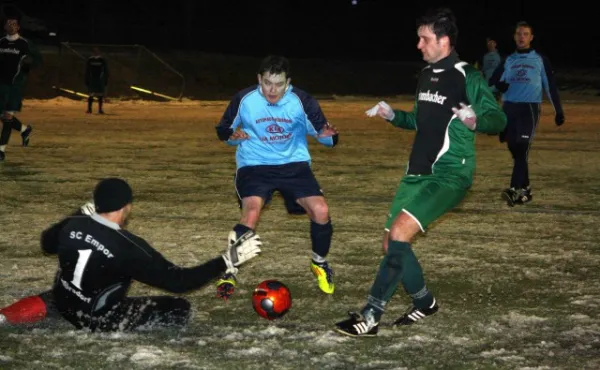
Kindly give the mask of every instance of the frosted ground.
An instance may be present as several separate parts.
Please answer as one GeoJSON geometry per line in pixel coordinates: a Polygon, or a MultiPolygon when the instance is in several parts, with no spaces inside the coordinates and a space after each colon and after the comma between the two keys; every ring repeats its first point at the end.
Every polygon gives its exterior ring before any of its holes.
{"type": "MultiPolygon", "coordinates": [[[[78,333],[65,323],[49,321],[33,327],[0,328],[0,369],[156,368],[161,369],[595,369],[600,368],[600,256],[598,220],[600,213],[600,109],[596,98],[565,98],[566,125],[554,127],[551,107],[544,104],[542,119],[530,156],[534,201],[526,207],[507,209],[498,194],[507,184],[511,169],[511,155],[495,136],[478,135],[478,165],[474,186],[463,203],[415,240],[414,247],[441,306],[440,313],[413,327],[396,329],[386,326],[404,312],[409,302],[399,289],[390,304],[378,337],[358,340],[335,334],[332,324],[363,304],[381,256],[380,240],[388,206],[406,162],[414,133],[394,129],[381,121],[364,119],[364,112],[377,101],[353,99],[322,102],[326,116],[341,132],[340,146],[332,150],[311,143],[315,171],[329,202],[335,232],[330,260],[336,271],[337,289],[333,297],[320,294],[307,265],[310,248],[307,218],[286,216],[280,197],[275,199],[258,226],[265,245],[263,255],[244,267],[238,292],[228,303],[216,299],[212,285],[186,295],[195,310],[191,325],[183,331],[154,331],[112,334],[78,333]],[[290,286],[294,307],[282,321],[269,322],[255,315],[250,304],[251,289],[263,279],[278,278],[290,286]]],[[[8,147],[6,163],[0,166],[0,307],[49,288],[56,268],[56,258],[44,257],[39,250],[39,232],[87,200],[97,178],[118,175],[130,180],[137,195],[131,230],[143,236],[172,261],[187,267],[202,262],[223,250],[228,232],[239,216],[232,181],[235,168],[233,149],[217,141],[214,126],[228,103],[223,101],[171,103],[108,102],[105,117],[84,115],[85,103],[62,99],[27,101],[20,120],[35,125],[30,148],[21,148],[15,135],[8,147]]],[[[164,294],[137,283],[130,294],[164,294]]],[[[397,98],[392,106],[410,109],[410,98],[397,98]]]]}

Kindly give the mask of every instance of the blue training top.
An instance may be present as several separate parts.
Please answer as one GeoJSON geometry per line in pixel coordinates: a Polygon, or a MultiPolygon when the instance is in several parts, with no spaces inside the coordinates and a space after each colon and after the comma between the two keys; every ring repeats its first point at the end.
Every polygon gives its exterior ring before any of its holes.
{"type": "Polygon", "coordinates": [[[259,165],[278,165],[301,161],[311,162],[311,158],[308,148],[307,135],[313,136],[322,144],[329,147],[337,145],[338,134],[330,137],[317,138],[318,134],[329,125],[323,113],[317,100],[305,92],[289,85],[282,98],[275,104],[269,103],[262,93],[260,85],[249,87],[240,91],[233,97],[216,128],[219,138],[230,145],[237,145],[236,156],[237,168],[259,165]],[[229,140],[229,136],[238,128],[242,129],[250,137],[245,140],[229,140]]]}
{"type": "Polygon", "coordinates": [[[542,90],[545,91],[557,114],[563,112],[552,68],[547,58],[532,49],[518,50],[507,57],[503,65],[498,68],[490,80],[490,84],[508,84],[508,88],[503,95],[503,100],[508,102],[521,103],[541,103],[543,96],[542,90]]]}

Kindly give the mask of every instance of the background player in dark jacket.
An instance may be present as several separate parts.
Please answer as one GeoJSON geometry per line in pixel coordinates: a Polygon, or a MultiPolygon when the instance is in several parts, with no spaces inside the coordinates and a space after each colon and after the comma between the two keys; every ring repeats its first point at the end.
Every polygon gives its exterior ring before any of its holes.
{"type": "Polygon", "coordinates": [[[227,271],[235,273],[238,266],[259,254],[261,243],[258,237],[251,235],[240,238],[239,242],[229,246],[223,255],[195,267],[183,268],[175,265],[166,259],[143,239],[123,229],[132,208],[133,191],[123,179],[111,178],[100,181],[94,190],[94,204],[85,205],[80,211],[45,230],[41,237],[41,245],[44,252],[50,254],[58,254],[59,268],[52,290],[39,296],[29,297],[0,310],[0,320],[13,324],[39,321],[45,317],[50,307],[79,329],[88,329],[92,331],[128,331],[143,327],[185,326],[190,316],[190,303],[183,298],[167,296],[151,297],[126,297],[127,292],[133,280],[174,293],[184,293],[201,287],[227,271]]]}
{"type": "Polygon", "coordinates": [[[103,107],[104,98],[106,91],[106,87],[108,82],[109,74],[107,63],[100,53],[99,49],[95,47],[93,50],[93,54],[88,59],[86,64],[85,79],[85,84],[88,89],[88,106],[87,113],[92,113],[92,108],[94,97],[97,97],[98,101],[98,114],[104,114],[103,107]]]}
{"type": "Polygon", "coordinates": [[[23,146],[28,146],[32,129],[31,125],[23,125],[15,115],[16,112],[21,111],[23,90],[26,84],[28,74],[30,69],[41,64],[42,60],[41,54],[30,41],[24,38],[19,35],[19,20],[15,17],[8,17],[5,22],[4,27],[6,32],[6,36],[0,39],[0,108],[2,112],[2,131],[0,135],[0,161],[5,160],[5,151],[13,129],[19,131],[21,134],[23,146]]]}
{"type": "Polygon", "coordinates": [[[534,37],[532,27],[525,22],[519,22],[515,28],[514,38],[516,45],[516,51],[507,57],[505,61],[494,73],[489,83],[503,92],[503,109],[507,116],[508,122],[506,129],[500,136],[501,143],[505,141],[514,159],[510,187],[502,192],[502,197],[509,206],[526,203],[532,200],[528,168],[528,156],[540,116],[542,99],[544,89],[555,110],[555,124],[559,126],[563,124],[565,119],[551,64],[547,58],[531,48],[531,43],[534,37]]]}
{"type": "Polygon", "coordinates": [[[407,168],[390,207],[383,240],[385,254],[367,299],[367,303],[359,313],[350,312],[350,318],[336,323],[335,330],[350,336],[376,336],[380,320],[387,304],[400,284],[412,299],[412,305],[406,313],[395,321],[393,325],[410,325],[416,321],[433,314],[439,309],[436,300],[426,286],[422,269],[410,244],[413,237],[419,232],[424,232],[428,225],[459,204],[465,196],[472,183],[475,166],[475,132],[497,133],[503,130],[506,124],[506,119],[481,73],[471,65],[460,60],[454,49],[458,32],[453,13],[447,9],[440,9],[428,14],[418,20],[418,47],[428,65],[420,72],[414,106],[411,112],[394,110],[383,101],[366,112],[369,117],[377,115],[399,128],[417,130],[407,168]]]}

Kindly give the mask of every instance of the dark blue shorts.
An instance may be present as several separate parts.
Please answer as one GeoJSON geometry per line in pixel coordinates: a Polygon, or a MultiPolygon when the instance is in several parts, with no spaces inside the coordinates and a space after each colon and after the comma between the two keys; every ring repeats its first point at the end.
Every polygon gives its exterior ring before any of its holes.
{"type": "Polygon", "coordinates": [[[265,205],[269,204],[275,191],[279,191],[284,200],[287,211],[291,214],[304,214],[305,210],[295,202],[298,199],[311,196],[323,196],[323,192],[314,175],[310,166],[307,162],[294,162],[282,165],[270,165],[248,166],[238,169],[235,179],[235,185],[240,205],[243,198],[251,196],[259,196],[265,200],[265,205]]]}
{"type": "Polygon", "coordinates": [[[541,105],[538,103],[524,103],[504,102],[503,109],[507,118],[507,125],[503,133],[501,133],[501,142],[505,141],[511,144],[531,144],[535,135],[535,131],[539,121],[541,109],[541,105]]]}

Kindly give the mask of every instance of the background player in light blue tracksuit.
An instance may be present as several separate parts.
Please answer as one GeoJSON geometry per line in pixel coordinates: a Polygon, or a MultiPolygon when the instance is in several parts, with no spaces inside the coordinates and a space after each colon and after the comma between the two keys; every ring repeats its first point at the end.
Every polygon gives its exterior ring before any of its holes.
{"type": "MultiPolygon", "coordinates": [[[[488,51],[487,53],[483,55],[482,62],[482,71],[486,81],[489,83],[490,79],[495,71],[499,66],[501,64],[502,60],[497,48],[497,44],[495,40],[489,37],[486,40],[486,44],[488,51]]],[[[499,100],[501,96],[501,94],[498,89],[494,86],[492,86],[491,89],[495,97],[499,100]]]]}
{"type": "MultiPolygon", "coordinates": [[[[338,134],[335,128],[329,124],[316,100],[305,92],[291,85],[289,61],[282,56],[269,56],[262,61],[257,75],[259,84],[240,91],[233,97],[216,129],[219,139],[236,147],[236,168],[235,185],[242,210],[241,218],[230,233],[228,241],[231,245],[240,239],[253,235],[263,207],[269,203],[275,191],[279,191],[283,197],[289,213],[307,213],[310,219],[310,230],[312,245],[312,255],[311,268],[322,291],[329,294],[334,293],[333,272],[325,258],[329,252],[333,230],[326,201],[311,168],[311,158],[308,148],[307,136],[312,136],[325,146],[332,147],[337,144],[338,134]]],[[[232,294],[236,281],[230,273],[218,282],[218,295],[226,299],[232,294]]]]}
{"type": "Polygon", "coordinates": [[[500,136],[501,143],[506,141],[514,160],[510,187],[502,192],[502,197],[509,206],[526,203],[532,200],[528,169],[528,154],[540,116],[542,99],[544,89],[555,110],[555,123],[559,126],[563,124],[565,119],[559,95],[552,68],[547,58],[530,47],[533,39],[533,31],[531,26],[525,22],[520,22],[516,25],[514,37],[517,48],[494,73],[489,83],[503,92],[503,109],[507,117],[507,124],[506,129],[500,136]]]}

